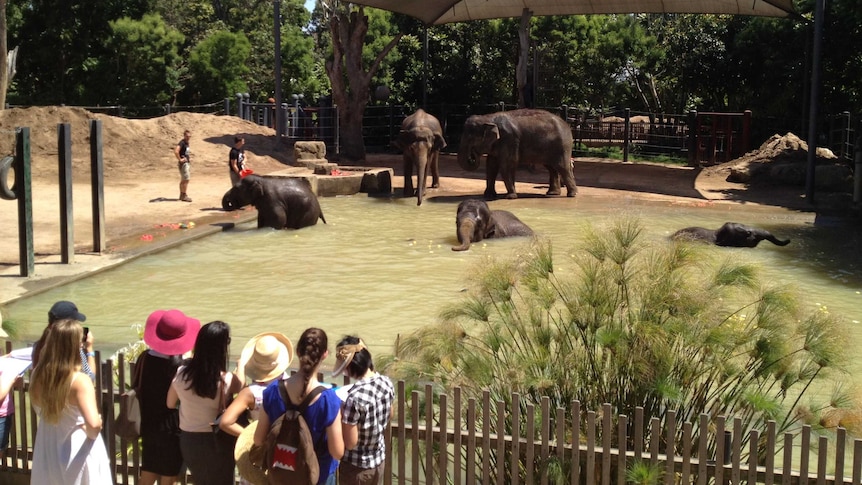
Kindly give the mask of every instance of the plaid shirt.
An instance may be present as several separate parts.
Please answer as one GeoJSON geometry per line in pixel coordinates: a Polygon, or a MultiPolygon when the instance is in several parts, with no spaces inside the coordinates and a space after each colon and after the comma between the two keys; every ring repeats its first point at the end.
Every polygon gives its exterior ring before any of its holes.
{"type": "Polygon", "coordinates": [[[385,457],[385,451],[384,432],[389,422],[394,395],[394,386],[388,377],[378,374],[370,378],[357,381],[349,390],[342,411],[343,415],[342,422],[351,425],[356,425],[358,429],[358,441],[356,447],[351,450],[345,450],[342,460],[363,469],[375,468],[383,462],[385,457]]]}

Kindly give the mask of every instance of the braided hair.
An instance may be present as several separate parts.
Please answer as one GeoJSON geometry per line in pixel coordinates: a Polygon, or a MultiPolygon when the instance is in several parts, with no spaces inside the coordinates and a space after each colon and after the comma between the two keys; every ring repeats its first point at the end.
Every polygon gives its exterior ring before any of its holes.
{"type": "Polygon", "coordinates": [[[328,339],[326,333],[321,329],[313,327],[305,330],[300,337],[296,345],[296,354],[299,359],[299,373],[302,375],[304,383],[302,397],[306,395],[308,384],[311,377],[324,358],[328,347],[328,339]]]}

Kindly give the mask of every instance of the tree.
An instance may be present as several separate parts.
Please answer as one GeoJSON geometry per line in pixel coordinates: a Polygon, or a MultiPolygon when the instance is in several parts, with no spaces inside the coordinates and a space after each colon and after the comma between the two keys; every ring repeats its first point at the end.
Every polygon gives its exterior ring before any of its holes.
{"type": "Polygon", "coordinates": [[[110,23],[113,33],[110,43],[117,54],[117,83],[111,86],[117,91],[116,99],[122,105],[143,106],[166,103],[173,100],[179,86],[172,86],[169,80],[176,76],[170,73],[179,69],[180,59],[178,51],[185,39],[177,30],[167,26],[158,14],[147,14],[139,21],[127,17],[110,23]]]}
{"type": "Polygon", "coordinates": [[[209,36],[191,50],[190,57],[190,69],[196,89],[195,96],[199,102],[210,102],[232,96],[239,92],[244,92],[248,89],[244,79],[248,72],[246,64],[251,48],[249,41],[243,33],[235,34],[225,31],[218,31],[209,36]]]}
{"type": "Polygon", "coordinates": [[[386,56],[401,39],[402,34],[395,35],[374,57],[370,64],[363,59],[363,48],[369,28],[369,18],[365,14],[365,9],[361,6],[354,10],[351,4],[333,0],[329,2],[322,2],[329,21],[329,31],[331,38],[332,58],[326,61],[325,68],[331,84],[334,104],[338,106],[342,151],[345,158],[352,160],[363,160],[365,156],[362,121],[365,108],[369,100],[371,81],[386,56]]]}

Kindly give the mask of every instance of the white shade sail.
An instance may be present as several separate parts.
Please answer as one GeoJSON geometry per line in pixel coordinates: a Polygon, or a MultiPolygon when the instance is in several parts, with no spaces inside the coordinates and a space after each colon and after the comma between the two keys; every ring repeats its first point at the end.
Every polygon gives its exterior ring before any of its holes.
{"type": "Polygon", "coordinates": [[[797,16],[791,0],[460,0],[360,0],[353,3],[400,13],[415,17],[428,25],[496,18],[520,17],[525,9],[531,10],[533,16],[560,15],[632,13],[681,13],[726,14],[777,17],[797,16]]]}

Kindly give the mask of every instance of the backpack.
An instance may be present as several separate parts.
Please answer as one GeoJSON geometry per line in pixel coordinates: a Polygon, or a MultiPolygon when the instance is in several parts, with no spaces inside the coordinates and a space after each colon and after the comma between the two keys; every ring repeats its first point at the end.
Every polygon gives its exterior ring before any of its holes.
{"type": "Polygon", "coordinates": [[[281,380],[278,387],[280,395],[286,406],[286,411],[271,426],[264,445],[264,464],[266,468],[269,484],[316,485],[320,472],[315,448],[315,444],[307,424],[302,414],[313,399],[324,390],[325,386],[319,386],[310,392],[297,407],[290,400],[287,394],[285,381],[281,380]]]}

